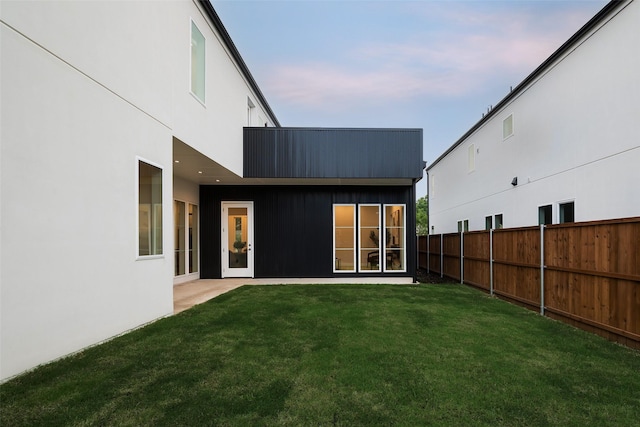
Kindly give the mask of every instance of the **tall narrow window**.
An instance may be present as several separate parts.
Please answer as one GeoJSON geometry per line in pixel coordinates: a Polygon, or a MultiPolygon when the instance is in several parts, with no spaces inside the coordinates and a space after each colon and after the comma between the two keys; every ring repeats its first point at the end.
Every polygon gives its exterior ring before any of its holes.
{"type": "Polygon", "coordinates": [[[575,221],[575,206],[573,201],[571,202],[563,203],[559,204],[559,223],[570,223],[575,221]]]}
{"type": "Polygon", "coordinates": [[[512,136],[514,132],[513,115],[512,113],[503,120],[503,140],[505,140],[511,136],[512,136]]]}
{"type": "Polygon", "coordinates": [[[495,222],[495,228],[498,229],[502,229],[503,227],[503,214],[497,214],[494,216],[495,222]]]}
{"type": "Polygon", "coordinates": [[[193,21],[191,21],[191,93],[203,103],[205,102],[205,38],[193,21]]]}
{"type": "Polygon", "coordinates": [[[185,275],[185,203],[180,201],[174,201],[174,275],[176,276],[185,275]]]}
{"type": "Polygon", "coordinates": [[[355,272],[356,263],[355,262],[356,256],[355,241],[355,205],[334,205],[334,272],[355,272]]]}
{"type": "Polygon", "coordinates": [[[538,210],[539,210],[539,225],[543,225],[552,224],[552,205],[547,205],[543,206],[540,206],[538,210]]]}
{"type": "Polygon", "coordinates": [[[163,253],[162,236],[162,169],[139,160],[138,165],[138,232],[139,236],[138,245],[138,256],[159,255],[163,253]]]}
{"type": "Polygon", "coordinates": [[[381,252],[380,239],[380,205],[359,205],[359,247],[360,252],[359,263],[360,263],[359,270],[380,271],[380,256],[381,252]]]}
{"type": "Polygon", "coordinates": [[[384,205],[385,250],[384,271],[406,271],[406,258],[405,209],[405,205],[384,205]]]}
{"type": "Polygon", "coordinates": [[[198,206],[190,204],[189,207],[188,229],[189,269],[189,273],[199,272],[198,271],[198,206]]]}

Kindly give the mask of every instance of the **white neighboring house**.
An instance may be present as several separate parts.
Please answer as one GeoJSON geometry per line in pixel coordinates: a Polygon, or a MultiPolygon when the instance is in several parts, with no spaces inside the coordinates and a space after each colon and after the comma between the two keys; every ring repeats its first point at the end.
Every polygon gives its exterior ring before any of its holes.
{"type": "Polygon", "coordinates": [[[243,169],[243,126],[279,126],[276,119],[208,1],[139,2],[87,1],[0,1],[1,126],[0,381],[173,312],[173,283],[199,277],[198,268],[197,228],[190,240],[185,231],[198,223],[199,185],[240,179],[243,169]]]}
{"type": "Polygon", "coordinates": [[[429,222],[432,234],[492,228],[530,226],[540,224],[620,218],[640,215],[640,1],[611,1],[582,28],[501,101],[460,139],[427,168],[429,191],[429,222]]]}

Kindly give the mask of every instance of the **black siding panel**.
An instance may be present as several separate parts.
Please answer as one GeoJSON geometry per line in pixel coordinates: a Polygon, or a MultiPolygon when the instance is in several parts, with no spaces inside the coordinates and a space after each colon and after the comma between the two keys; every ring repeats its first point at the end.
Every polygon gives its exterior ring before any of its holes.
{"type": "Polygon", "coordinates": [[[342,129],[312,128],[244,128],[244,176],[248,178],[388,178],[421,179],[424,167],[422,156],[422,129],[342,129]]]}
{"type": "Polygon", "coordinates": [[[332,208],[335,203],[391,203],[407,205],[407,273],[372,273],[367,275],[413,276],[416,268],[415,214],[414,190],[412,186],[388,187],[289,186],[250,186],[246,187],[200,186],[201,223],[201,278],[221,278],[220,229],[221,201],[254,201],[254,239],[255,277],[269,278],[288,277],[348,277],[349,275],[333,273],[332,253],[333,247],[333,227],[332,208]]]}

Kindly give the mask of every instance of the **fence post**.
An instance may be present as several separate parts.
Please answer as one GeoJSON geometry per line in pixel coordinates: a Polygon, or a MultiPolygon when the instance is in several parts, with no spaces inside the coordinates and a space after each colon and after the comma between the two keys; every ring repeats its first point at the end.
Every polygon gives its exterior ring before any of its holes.
{"type": "Polygon", "coordinates": [[[440,237],[440,274],[441,278],[443,278],[443,234],[441,234],[440,237]]]}
{"type": "Polygon", "coordinates": [[[494,283],[493,276],[493,228],[491,228],[490,231],[490,241],[489,239],[490,247],[490,261],[489,259],[490,267],[490,295],[493,296],[493,287],[494,283]]]}
{"type": "Polygon", "coordinates": [[[464,277],[464,251],[463,246],[464,234],[461,230],[460,235],[460,283],[463,284],[464,282],[463,275],[464,277]]]}
{"type": "Polygon", "coordinates": [[[541,257],[540,264],[540,314],[544,316],[545,312],[544,297],[544,272],[545,268],[544,255],[544,233],[545,225],[541,223],[540,228],[540,259],[541,257]]]}

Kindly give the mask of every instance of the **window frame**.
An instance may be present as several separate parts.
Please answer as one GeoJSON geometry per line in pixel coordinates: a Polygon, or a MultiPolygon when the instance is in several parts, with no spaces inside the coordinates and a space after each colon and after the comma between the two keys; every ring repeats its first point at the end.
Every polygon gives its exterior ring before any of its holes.
{"type": "Polygon", "coordinates": [[[142,260],[161,259],[165,257],[165,251],[166,245],[164,240],[165,228],[164,196],[165,182],[165,171],[163,166],[140,156],[136,156],[135,167],[135,179],[136,183],[135,188],[135,227],[136,245],[135,260],[142,260]],[[162,245],[161,248],[161,253],[155,254],[141,255],[140,250],[140,169],[141,162],[160,170],[161,178],[161,187],[160,191],[161,197],[160,237],[162,245]]]}
{"type": "Polygon", "coordinates": [[[190,28],[189,32],[190,36],[190,42],[189,46],[190,50],[189,55],[189,93],[204,107],[206,107],[206,59],[207,57],[206,52],[207,40],[200,28],[192,17],[190,20],[190,28]],[[193,49],[193,32],[194,26],[202,38],[204,45],[202,52],[204,57],[202,60],[203,67],[202,74],[202,100],[200,97],[194,90],[194,72],[193,68],[194,64],[193,49]]]}
{"type": "Polygon", "coordinates": [[[358,272],[357,265],[357,257],[359,249],[357,245],[358,240],[356,234],[358,229],[357,218],[357,204],[353,203],[338,203],[332,205],[332,216],[333,230],[332,235],[333,245],[333,259],[332,263],[333,273],[354,273],[358,272]],[[351,270],[338,269],[337,264],[338,256],[337,258],[336,237],[336,208],[342,206],[353,207],[353,269],[351,270]]]}
{"type": "Polygon", "coordinates": [[[576,222],[575,217],[576,206],[575,205],[575,199],[571,199],[567,200],[558,202],[558,212],[557,214],[558,224],[570,224],[576,222]],[[564,214],[563,210],[564,206],[568,206],[566,205],[572,205],[572,211],[573,220],[571,221],[564,221],[563,218],[564,214]]]}
{"type": "MultiPolygon", "coordinates": [[[[538,225],[550,225],[554,223],[553,220],[554,217],[553,212],[553,204],[550,203],[538,206],[538,225]],[[548,217],[549,222],[542,223],[541,221],[541,217],[542,209],[548,209],[550,210],[549,215],[549,219],[548,217]]],[[[546,216],[546,211],[545,213],[545,218],[546,216]]]]}
{"type": "MultiPolygon", "coordinates": [[[[381,235],[380,231],[382,228],[382,219],[381,204],[372,204],[366,203],[364,204],[358,204],[358,213],[357,217],[358,221],[356,226],[358,237],[358,245],[357,250],[358,272],[381,272],[382,268],[381,261],[383,249],[380,244],[381,235]],[[372,248],[363,248],[362,239],[362,207],[378,207],[378,222],[377,226],[378,234],[378,267],[376,270],[370,269],[363,269],[361,263],[361,252],[363,249],[367,250],[372,248]]],[[[373,227],[368,226],[365,228],[369,229],[373,227]]]]}
{"type": "Polygon", "coordinates": [[[514,115],[513,113],[510,113],[503,119],[502,124],[502,137],[503,141],[505,141],[513,136],[515,132],[514,115]],[[505,134],[505,125],[508,119],[509,121],[510,119],[510,128],[511,132],[509,134],[505,134]]]}
{"type": "Polygon", "coordinates": [[[407,213],[407,205],[402,203],[392,203],[388,204],[383,204],[382,219],[384,234],[385,236],[383,250],[385,261],[381,271],[387,273],[403,273],[407,272],[407,225],[406,221],[407,213]],[[388,249],[386,241],[387,222],[386,217],[386,208],[389,206],[402,206],[402,237],[403,247],[388,249]],[[402,257],[402,269],[387,269],[386,260],[387,250],[400,250],[402,257]]]}

